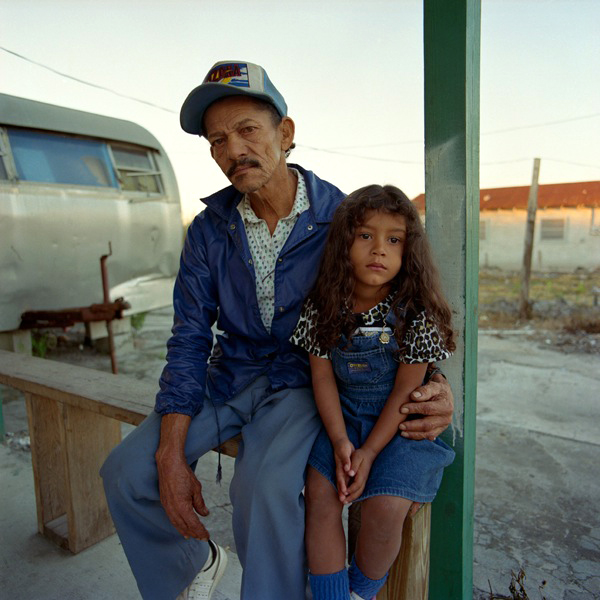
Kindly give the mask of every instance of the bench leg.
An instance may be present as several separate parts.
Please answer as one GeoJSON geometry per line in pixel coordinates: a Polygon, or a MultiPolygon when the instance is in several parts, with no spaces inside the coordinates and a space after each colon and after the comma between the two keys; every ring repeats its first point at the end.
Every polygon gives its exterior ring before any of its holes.
{"type": "MultiPolygon", "coordinates": [[[[429,544],[430,532],[431,504],[424,504],[414,517],[407,517],[403,527],[402,544],[400,552],[390,570],[387,582],[377,595],[377,600],[427,600],[429,584],[429,544]]],[[[355,504],[350,507],[348,519],[348,553],[350,560],[353,554],[360,525],[360,504],[355,504]]]]}
{"type": "Polygon", "coordinates": [[[46,531],[46,523],[50,523],[60,518],[66,514],[66,481],[60,431],[61,415],[59,402],[26,393],[25,397],[28,416],[30,440],[39,533],[51,538],[65,549],[68,545],[60,543],[60,533],[57,539],[52,529],[46,531]]]}
{"type": "Polygon", "coordinates": [[[113,447],[120,441],[120,425],[118,421],[51,399],[31,394],[26,394],[27,409],[28,413],[39,532],[75,554],[115,532],[106,503],[102,483],[98,472],[105,458],[113,447]]]}

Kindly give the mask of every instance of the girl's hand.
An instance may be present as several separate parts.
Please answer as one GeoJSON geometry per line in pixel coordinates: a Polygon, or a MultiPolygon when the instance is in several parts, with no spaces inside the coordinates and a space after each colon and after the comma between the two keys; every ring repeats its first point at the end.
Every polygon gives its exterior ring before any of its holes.
{"type": "Polygon", "coordinates": [[[352,455],[355,450],[353,445],[348,438],[343,438],[333,443],[334,456],[336,468],[336,479],[339,498],[342,503],[346,503],[346,499],[348,492],[348,485],[351,478],[354,474],[352,471],[352,455]]]}
{"type": "Polygon", "coordinates": [[[352,455],[351,468],[349,472],[353,474],[353,480],[351,484],[347,489],[347,493],[344,502],[346,504],[350,503],[360,496],[364,490],[371,468],[377,454],[364,447],[354,451],[352,455]]]}

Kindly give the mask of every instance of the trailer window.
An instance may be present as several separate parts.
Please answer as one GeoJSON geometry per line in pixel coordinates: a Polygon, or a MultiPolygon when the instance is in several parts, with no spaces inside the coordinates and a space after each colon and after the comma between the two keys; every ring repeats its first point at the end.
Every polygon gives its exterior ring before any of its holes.
{"type": "Polygon", "coordinates": [[[111,148],[120,184],[122,189],[128,191],[134,191],[155,194],[162,192],[160,178],[151,152],[141,149],[126,148],[117,146],[111,143],[111,148]]]}
{"type": "Polygon", "coordinates": [[[7,129],[18,177],[22,180],[38,182],[82,185],[89,186],[119,188],[110,160],[106,144],[95,141],[17,129],[7,129]]]}

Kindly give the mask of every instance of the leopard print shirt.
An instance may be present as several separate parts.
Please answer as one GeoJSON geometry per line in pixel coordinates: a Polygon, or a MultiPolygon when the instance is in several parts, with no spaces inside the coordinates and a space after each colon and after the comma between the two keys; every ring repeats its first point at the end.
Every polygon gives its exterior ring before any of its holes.
{"type": "MultiPolygon", "coordinates": [[[[451,354],[446,348],[434,323],[427,316],[423,310],[413,321],[407,331],[404,338],[404,349],[398,359],[405,364],[432,363],[448,358],[451,354]]],[[[315,332],[316,310],[308,299],[305,303],[298,322],[290,341],[306,350],[311,354],[321,358],[331,359],[331,352],[318,346],[315,339],[315,332]]],[[[366,326],[380,325],[382,321],[382,315],[387,315],[391,304],[391,298],[389,297],[376,306],[361,314],[362,323],[366,326]]]]}

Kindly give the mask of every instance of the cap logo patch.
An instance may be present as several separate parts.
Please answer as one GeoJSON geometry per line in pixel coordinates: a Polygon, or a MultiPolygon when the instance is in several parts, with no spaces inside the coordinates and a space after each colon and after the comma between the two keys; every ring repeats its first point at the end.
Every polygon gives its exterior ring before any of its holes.
{"type": "Polygon", "coordinates": [[[240,87],[250,87],[247,64],[243,63],[232,63],[228,64],[221,64],[212,69],[205,78],[204,83],[218,83],[240,87]]]}

